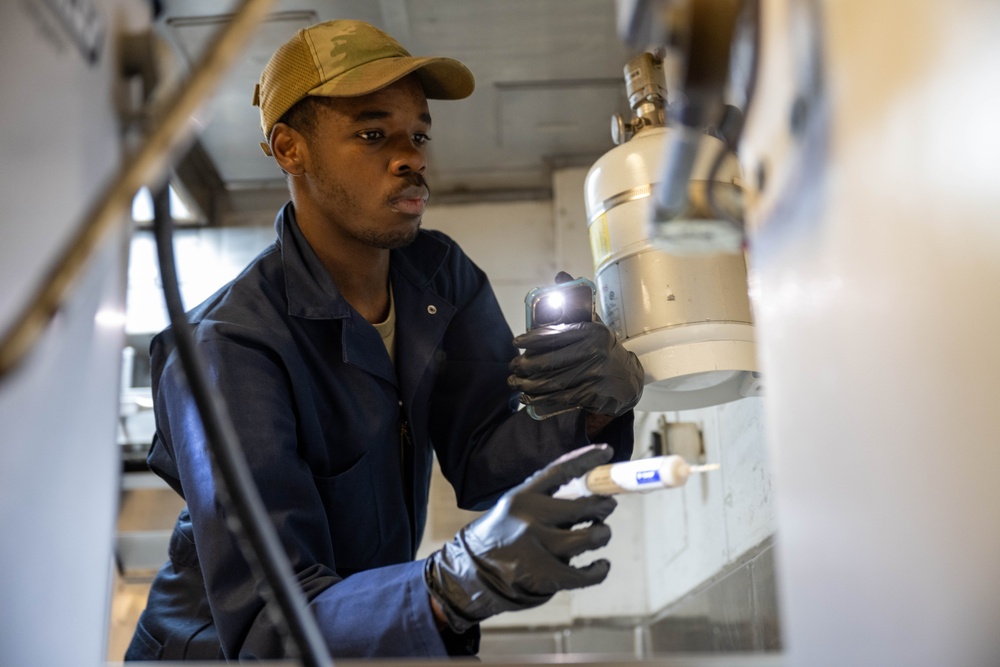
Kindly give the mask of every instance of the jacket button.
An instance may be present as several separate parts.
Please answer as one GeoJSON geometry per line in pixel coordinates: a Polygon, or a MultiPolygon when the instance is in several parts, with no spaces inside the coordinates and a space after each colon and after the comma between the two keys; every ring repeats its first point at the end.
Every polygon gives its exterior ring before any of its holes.
{"type": "Polygon", "coordinates": [[[436,314],[437,310],[436,306],[432,304],[427,306],[427,312],[432,315],[436,314]]]}

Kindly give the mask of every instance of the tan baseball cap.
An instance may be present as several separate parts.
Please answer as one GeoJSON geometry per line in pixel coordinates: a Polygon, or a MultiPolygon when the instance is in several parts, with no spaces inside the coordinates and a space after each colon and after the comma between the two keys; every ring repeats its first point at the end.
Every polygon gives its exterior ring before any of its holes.
{"type": "MultiPolygon", "coordinates": [[[[443,57],[414,57],[389,35],[369,23],[352,20],[332,20],[301,29],[273,55],[263,71],[254,92],[253,105],[260,107],[261,129],[267,142],[275,123],[298,102],[307,96],[354,97],[372,93],[414,72],[419,76],[427,97],[433,99],[462,99],[473,93],[475,82],[471,71],[457,60],[443,57]]],[[[271,155],[268,143],[261,142],[265,153],[271,155]]]]}

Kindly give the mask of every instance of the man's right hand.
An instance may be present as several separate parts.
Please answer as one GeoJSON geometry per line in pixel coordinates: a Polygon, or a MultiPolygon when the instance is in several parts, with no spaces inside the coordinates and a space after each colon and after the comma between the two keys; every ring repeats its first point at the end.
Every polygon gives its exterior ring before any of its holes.
{"type": "Polygon", "coordinates": [[[426,560],[425,579],[433,601],[439,606],[452,630],[461,633],[486,618],[502,612],[535,607],[549,600],[556,592],[600,583],[607,575],[611,563],[602,558],[582,567],[570,566],[570,559],[582,553],[607,545],[611,531],[603,522],[618,503],[611,497],[593,496],[571,500],[552,498],[553,494],[561,485],[612,459],[612,449],[605,445],[590,445],[564,455],[505,494],[489,512],[461,530],[452,541],[426,560]],[[574,530],[573,525],[591,524],[574,530]]]}

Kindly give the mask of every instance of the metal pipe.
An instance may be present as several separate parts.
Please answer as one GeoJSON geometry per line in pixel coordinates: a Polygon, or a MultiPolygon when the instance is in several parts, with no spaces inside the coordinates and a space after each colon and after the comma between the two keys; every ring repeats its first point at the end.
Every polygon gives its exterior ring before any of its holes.
{"type": "Polygon", "coordinates": [[[654,192],[653,219],[655,223],[666,223],[682,214],[687,209],[689,182],[701,142],[702,131],[682,125],[676,125],[665,148],[665,155],[661,164],[657,187],[654,192]]]}
{"type": "Polygon", "coordinates": [[[69,290],[106,234],[121,222],[124,213],[130,206],[135,193],[142,185],[159,179],[164,170],[192,135],[190,118],[216,88],[218,83],[243,50],[244,46],[267,14],[274,0],[244,0],[233,15],[232,20],[212,43],[187,82],[156,126],[137,150],[125,159],[120,169],[85,217],[77,232],[46,274],[39,287],[14,323],[4,334],[0,347],[0,380],[4,379],[27,355],[37,342],[63,303],[69,290]]]}

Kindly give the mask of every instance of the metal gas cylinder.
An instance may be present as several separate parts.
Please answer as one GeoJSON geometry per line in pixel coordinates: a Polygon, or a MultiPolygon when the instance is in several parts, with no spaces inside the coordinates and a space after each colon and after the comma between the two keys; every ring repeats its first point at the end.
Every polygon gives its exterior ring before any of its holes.
{"type": "MultiPolygon", "coordinates": [[[[601,315],[629,349],[637,354],[645,370],[647,383],[639,409],[656,411],[700,408],[758,394],[761,388],[755,352],[753,319],[748,292],[745,253],[679,254],[665,252],[651,236],[650,208],[662,157],[674,131],[663,126],[662,98],[657,99],[661,87],[637,84],[628,73],[657,71],[647,65],[643,70],[631,64],[625,68],[628,86],[654,92],[640,98],[629,96],[638,116],[626,125],[619,117],[612,124],[620,144],[601,157],[590,170],[585,181],[585,200],[601,315]]],[[[714,162],[726,148],[723,141],[703,134],[690,180],[688,212],[693,220],[706,220],[708,186],[729,207],[739,206],[739,164],[734,154],[724,155],[713,171],[714,162]]]]}

